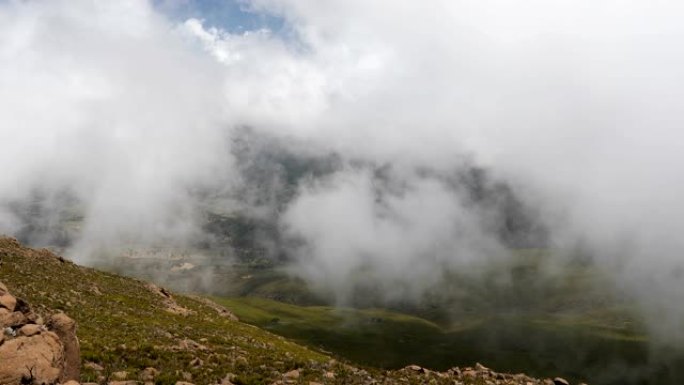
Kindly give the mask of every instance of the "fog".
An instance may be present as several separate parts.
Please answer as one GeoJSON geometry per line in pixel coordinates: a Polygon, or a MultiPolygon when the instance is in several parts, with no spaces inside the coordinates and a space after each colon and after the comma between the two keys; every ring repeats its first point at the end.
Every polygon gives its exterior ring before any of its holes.
{"type": "MultiPolygon", "coordinates": [[[[495,230],[500,219],[497,204],[477,205],[460,175],[473,165],[487,171],[492,184],[505,183],[550,233],[544,244],[565,256],[579,244],[613,277],[619,288],[639,297],[655,333],[675,342],[683,338],[684,264],[684,207],[679,200],[684,194],[682,135],[684,92],[683,4],[673,1],[436,1],[432,2],[337,0],[252,0],[241,3],[246,12],[269,14],[284,21],[284,31],[261,29],[238,33],[191,18],[177,22],[146,1],[0,1],[0,167],[0,232],[17,236],[30,220],[47,229],[78,211],[76,238],[66,253],[82,263],[92,263],[102,249],[122,244],[187,246],[204,237],[201,221],[207,190],[223,212],[271,213],[289,241],[285,251],[292,257],[293,271],[317,287],[332,291],[343,303],[362,269],[390,298],[417,298],[447,268],[464,269],[508,258],[509,246],[495,230]],[[323,175],[299,179],[291,196],[276,208],[271,201],[248,199],[265,186],[251,186],[235,156],[234,140],[245,127],[309,158],[335,156],[337,165],[323,175]]],[[[282,181],[275,179],[269,188],[280,189],[282,181]]]]}

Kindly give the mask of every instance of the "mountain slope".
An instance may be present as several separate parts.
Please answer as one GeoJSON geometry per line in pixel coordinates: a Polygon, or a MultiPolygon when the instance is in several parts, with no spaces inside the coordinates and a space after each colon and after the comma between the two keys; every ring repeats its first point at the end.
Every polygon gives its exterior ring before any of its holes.
{"type": "Polygon", "coordinates": [[[394,371],[381,371],[368,368],[362,369],[340,362],[262,330],[235,320],[231,313],[206,299],[172,294],[165,290],[141,281],[78,266],[45,250],[35,250],[21,246],[15,239],[0,238],[0,278],[14,294],[30,303],[37,313],[46,314],[61,309],[77,321],[82,357],[82,381],[104,383],[116,379],[142,380],[154,367],[158,373],[153,380],[157,384],[174,384],[178,381],[187,381],[199,384],[222,383],[226,384],[301,383],[361,384],[366,383],[453,383],[457,379],[466,384],[483,384],[487,381],[516,384],[526,382],[543,383],[526,377],[498,374],[481,367],[471,370],[454,370],[438,373],[415,367],[394,371]]]}

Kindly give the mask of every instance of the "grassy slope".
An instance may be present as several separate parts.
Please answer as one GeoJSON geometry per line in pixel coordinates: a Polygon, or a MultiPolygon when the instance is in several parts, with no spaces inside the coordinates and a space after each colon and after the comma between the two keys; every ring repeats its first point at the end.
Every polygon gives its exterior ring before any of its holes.
{"type": "MultiPolygon", "coordinates": [[[[360,362],[379,367],[402,367],[421,360],[416,355],[415,344],[434,340],[441,335],[441,329],[433,323],[413,316],[377,309],[366,309],[362,310],[321,306],[302,307],[261,298],[248,297],[228,299],[215,298],[215,300],[239,313],[242,320],[323,350],[329,350],[355,362],[360,362]]],[[[433,362],[421,362],[424,366],[435,367],[433,362]]]]}
{"type": "MultiPolygon", "coordinates": [[[[23,248],[13,240],[0,238],[0,280],[7,284],[14,294],[25,299],[42,313],[62,309],[78,321],[83,359],[103,365],[105,379],[115,371],[126,370],[134,380],[143,368],[151,366],[161,370],[157,384],[175,383],[189,373],[196,384],[208,384],[219,380],[229,373],[237,374],[236,384],[270,383],[281,378],[281,374],[295,368],[301,369],[300,384],[312,381],[343,384],[366,383],[371,377],[382,383],[396,383],[398,378],[406,379],[406,372],[386,372],[367,368],[363,370],[344,364],[330,362],[330,356],[302,346],[252,326],[220,317],[214,309],[195,299],[179,295],[174,296],[178,304],[193,311],[193,315],[185,316],[169,313],[162,298],[147,289],[144,282],[74,265],[47,252],[23,248]],[[208,349],[178,348],[185,338],[204,344],[208,349]],[[336,372],[335,379],[323,378],[325,371],[336,372]],[[204,361],[200,367],[190,364],[196,357],[204,361]]],[[[475,317],[456,328],[444,328],[420,318],[383,310],[360,310],[294,306],[264,299],[240,298],[221,301],[246,321],[278,333],[355,360],[378,366],[395,367],[411,362],[434,368],[444,368],[481,360],[497,368],[512,371],[529,371],[541,375],[563,374],[575,378],[589,378],[592,384],[631,383],[682,383],[682,360],[670,360],[657,367],[641,368],[650,359],[643,338],[608,321],[615,311],[606,310],[607,314],[572,314],[565,316],[520,317],[513,314],[499,317],[475,317]]],[[[99,374],[84,367],[82,381],[96,380],[99,374]]],[[[423,383],[423,379],[408,376],[408,383],[423,383]]]]}
{"type": "MultiPolygon", "coordinates": [[[[456,365],[470,365],[479,360],[503,370],[514,372],[522,371],[541,376],[556,374],[597,384],[616,384],[639,383],[647,377],[650,383],[672,383],[668,378],[682,378],[682,372],[667,353],[665,360],[653,361],[643,330],[627,300],[613,297],[610,286],[600,271],[588,264],[548,265],[548,250],[516,250],[511,261],[488,265],[486,270],[468,275],[452,273],[426,297],[420,308],[395,307],[395,311],[412,313],[413,317],[385,310],[374,310],[379,316],[372,317],[369,310],[342,310],[321,306],[305,307],[254,298],[232,298],[247,295],[303,305],[319,304],[324,301],[315,300],[304,283],[288,276],[278,268],[240,264],[215,270],[211,280],[221,290],[217,295],[232,299],[219,299],[245,321],[322,351],[328,351],[358,363],[387,368],[396,368],[415,363],[436,369],[444,369],[456,365]],[[629,367],[631,371],[607,369],[629,367]]],[[[192,273],[169,273],[167,283],[182,290],[188,286],[175,284],[192,273]]],[[[133,271],[158,271],[154,269],[139,268],[133,271]]]]}
{"type": "MultiPolygon", "coordinates": [[[[129,371],[134,379],[141,370],[149,366],[156,368],[162,372],[156,383],[174,383],[182,378],[182,372],[189,372],[196,383],[205,384],[220,380],[229,372],[238,375],[237,383],[263,383],[278,377],[273,374],[297,368],[308,368],[312,378],[320,378],[320,369],[330,358],[251,326],[222,317],[213,309],[194,299],[178,295],[174,297],[178,304],[195,312],[187,317],[168,312],[162,298],[148,290],[144,282],[81,267],[55,257],[46,251],[35,251],[21,247],[13,240],[0,237],[0,278],[15,295],[25,299],[40,312],[63,310],[78,322],[78,332],[84,361],[92,361],[105,366],[104,376],[120,370],[129,371]],[[206,346],[206,350],[177,348],[183,339],[190,339],[206,346]],[[203,365],[193,367],[190,363],[196,357],[204,361],[203,365]]],[[[84,369],[82,381],[95,380],[98,376],[93,370],[84,369]]]]}
{"type": "MultiPolygon", "coordinates": [[[[611,326],[605,322],[606,314],[575,314],[559,316],[519,314],[511,314],[475,319],[456,328],[447,329],[420,318],[379,309],[339,309],[321,306],[300,306],[259,298],[216,298],[216,301],[230,308],[243,320],[308,345],[327,350],[354,361],[380,367],[397,368],[413,363],[442,370],[454,365],[471,365],[476,361],[486,362],[502,370],[513,372],[523,371],[539,376],[558,374],[575,381],[587,381],[593,384],[665,384],[680,383],[683,373],[674,366],[676,360],[664,361],[662,367],[649,362],[649,347],[644,337],[619,325],[611,326]]],[[[616,310],[606,309],[607,315],[614,314],[616,310]]]]}
{"type": "MultiPolygon", "coordinates": [[[[286,378],[286,383],[309,384],[314,381],[321,384],[454,384],[454,377],[450,374],[408,370],[390,371],[355,367],[248,324],[221,317],[215,308],[198,299],[181,295],[173,295],[177,304],[193,312],[189,315],[181,315],[170,312],[164,298],[150,290],[145,282],[76,265],[45,250],[35,250],[23,247],[13,239],[0,237],[0,281],[4,282],[13,294],[29,302],[36,312],[45,315],[61,309],[78,322],[77,334],[81,343],[82,369],[81,381],[107,383],[114,372],[128,371],[128,379],[139,380],[144,367],[153,367],[161,372],[154,384],[174,384],[180,380],[189,380],[197,384],[219,383],[227,374],[233,374],[233,384],[270,384],[284,379],[283,374],[298,368],[299,378],[286,378]],[[105,367],[101,373],[87,367],[89,361],[105,367]],[[190,340],[202,346],[181,346],[190,340]]],[[[398,324],[406,320],[414,326],[433,328],[430,323],[410,317],[391,316],[398,324]]],[[[464,385],[484,385],[486,380],[479,378],[459,378],[464,385]]],[[[365,316],[388,316],[383,312],[368,311],[365,316]]],[[[285,317],[285,308],[279,314],[285,317]]]]}

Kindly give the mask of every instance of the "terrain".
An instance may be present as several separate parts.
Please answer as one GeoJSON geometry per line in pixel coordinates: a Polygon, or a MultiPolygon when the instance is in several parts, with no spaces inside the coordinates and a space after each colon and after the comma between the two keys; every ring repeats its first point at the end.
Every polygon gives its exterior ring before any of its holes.
{"type": "MultiPolygon", "coordinates": [[[[94,298],[94,305],[101,310],[114,303],[125,307],[114,316],[122,325],[111,333],[123,333],[117,343],[84,345],[97,362],[102,345],[113,350],[113,356],[125,354],[119,345],[130,346],[125,329],[135,336],[139,328],[172,346],[184,338],[211,340],[212,333],[190,336],[168,330],[176,319],[159,318],[157,313],[135,309],[149,305],[149,290],[140,289],[146,280],[195,297],[176,296],[179,306],[196,314],[204,309],[197,296],[208,296],[237,315],[243,322],[297,342],[311,354],[333,357],[376,370],[397,370],[413,364],[444,371],[456,365],[472,366],[479,361],[508,372],[521,372],[540,377],[560,375],[575,382],[584,381],[601,385],[684,383],[684,351],[654,344],[642,320],[634,298],[614,285],[610,273],[593,264],[592,255],[580,250],[571,255],[558,255],[546,245],[547,230],[535,220],[535,211],[523,204],[512,188],[471,164],[439,178],[464,190],[478,210],[495,214],[497,227],[493,231],[511,255],[445,271],[419,297],[387,299],[387,290],[374,285],[376,272],[357,273],[347,298],[341,303],[332,292],[310,286],[296,271],[297,256],[280,224],[279,216],[306,180],[321,179],[342,167],[336,154],[304,156],[247,129],[235,138],[234,151],[244,183],[240,191],[198,191],[197,201],[202,236],[185,245],[120,243],[92,251],[88,263],[99,270],[85,270],[90,276],[70,277],[66,282],[103,281],[113,285],[111,293],[123,292],[104,304],[94,298]],[[245,211],[225,209],[225,201],[247,202],[245,211]],[[134,277],[143,281],[130,281],[122,276],[134,277]]],[[[24,222],[18,237],[27,244],[48,247],[58,254],[68,253],[77,242],[85,222],[83,209],[76,198],[67,193],[48,199],[39,194],[11,207],[24,222]]],[[[213,330],[235,326],[218,318],[208,324],[187,314],[188,328],[213,330]]],[[[372,168],[376,184],[390,183],[392,171],[381,165],[365,165],[372,168]]],[[[278,359],[289,364],[257,374],[256,383],[273,380],[267,373],[286,371],[297,365],[278,359]]],[[[66,304],[28,292],[27,296],[52,308],[65,309],[66,304]]],[[[143,363],[121,363],[111,369],[116,372],[143,363]]],[[[162,363],[168,363],[165,353],[154,353],[162,363]]],[[[183,378],[182,371],[171,376],[168,370],[162,371],[173,379],[183,378]]],[[[222,372],[238,374],[239,369],[232,366],[222,372]]],[[[25,266],[25,274],[41,275],[25,266]]],[[[91,317],[100,323],[104,312],[91,317]]],[[[117,321],[106,321],[107,328],[113,328],[117,321]]],[[[91,378],[104,375],[91,372],[91,378]]],[[[203,384],[210,377],[200,377],[203,384]]]]}
{"type": "Polygon", "coordinates": [[[572,258],[561,264],[544,249],[517,249],[508,260],[465,272],[450,272],[417,303],[379,301],[370,287],[360,291],[354,301],[345,305],[336,304],[323,293],[314,291],[303,281],[294,277],[282,265],[269,260],[247,259],[227,259],[198,258],[190,254],[170,259],[159,259],[155,255],[113,258],[102,268],[124,272],[122,266],[144,279],[162,280],[176,290],[209,292],[214,300],[230,309],[242,320],[320,351],[328,352],[360,364],[387,369],[398,369],[413,363],[437,370],[446,370],[454,365],[473,365],[477,362],[484,362],[502,371],[523,372],[540,377],[558,375],[576,382],[584,381],[594,384],[674,384],[684,381],[682,366],[684,352],[659,345],[651,338],[633,298],[616,288],[608,275],[590,261],[572,258]],[[209,291],[204,290],[202,283],[211,282],[209,291]],[[185,269],[174,268],[182,265],[194,267],[185,269]]]}
{"type": "Polygon", "coordinates": [[[0,278],[13,295],[32,305],[33,311],[42,316],[62,310],[76,321],[81,354],[81,382],[114,383],[118,381],[145,381],[157,384],[176,384],[180,382],[203,384],[323,383],[348,384],[392,383],[477,384],[493,383],[524,384],[555,383],[549,379],[542,381],[525,376],[497,373],[481,365],[460,369],[455,367],[443,372],[436,372],[414,365],[391,371],[357,366],[323,352],[317,351],[240,321],[227,309],[205,298],[175,294],[150,283],[76,265],[46,250],[37,250],[24,247],[12,238],[0,238],[0,278]]]}

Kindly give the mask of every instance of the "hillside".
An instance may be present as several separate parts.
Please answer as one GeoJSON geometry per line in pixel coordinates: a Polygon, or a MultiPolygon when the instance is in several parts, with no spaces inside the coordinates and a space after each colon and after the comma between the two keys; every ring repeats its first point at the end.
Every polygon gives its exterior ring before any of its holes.
{"type": "Polygon", "coordinates": [[[552,380],[535,380],[522,375],[499,374],[481,366],[475,368],[453,369],[440,373],[414,366],[394,371],[382,371],[370,368],[359,368],[334,359],[328,355],[316,352],[258,328],[239,322],[229,311],[205,299],[174,294],[145,282],[79,266],[46,250],[35,250],[21,246],[15,239],[0,238],[0,278],[14,295],[30,303],[36,313],[43,315],[62,309],[78,323],[77,333],[81,346],[81,381],[105,384],[117,380],[139,381],[152,368],[156,369],[155,384],[174,384],[181,381],[203,384],[323,383],[327,384],[408,383],[452,384],[456,383],[471,384],[499,383],[504,384],[553,383],[552,380]]]}

